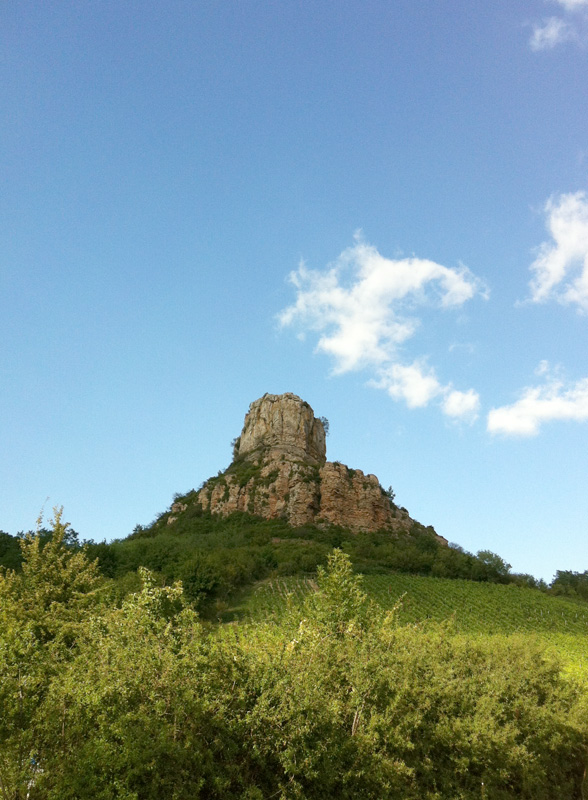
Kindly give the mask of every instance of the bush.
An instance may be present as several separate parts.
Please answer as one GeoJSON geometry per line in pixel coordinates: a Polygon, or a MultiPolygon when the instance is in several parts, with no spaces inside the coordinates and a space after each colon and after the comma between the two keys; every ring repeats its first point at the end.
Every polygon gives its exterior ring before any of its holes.
{"type": "MultiPolygon", "coordinates": [[[[277,798],[284,800],[522,800],[581,800],[588,734],[577,687],[562,677],[560,665],[527,639],[499,637],[486,641],[456,636],[447,626],[401,627],[395,615],[368,601],[346,555],[336,550],[318,574],[319,591],[308,596],[301,613],[292,608],[280,623],[205,628],[185,605],[181,586],[158,587],[152,575],[141,569],[142,587],[117,606],[96,603],[94,567],[80,554],[70,557],[61,545],[40,552],[33,543],[26,556],[23,582],[14,575],[0,581],[6,623],[0,630],[2,719],[0,723],[0,773],[3,797],[57,800],[219,800],[277,798]],[[75,625],[75,641],[56,648],[62,637],[32,639],[30,623],[37,623],[38,606],[27,602],[36,596],[62,598],[57,621],[47,608],[46,623],[75,625]],[[84,579],[79,592],[63,594],[64,582],[74,564],[84,579]]],[[[205,574],[196,562],[194,575],[205,574]]]]}

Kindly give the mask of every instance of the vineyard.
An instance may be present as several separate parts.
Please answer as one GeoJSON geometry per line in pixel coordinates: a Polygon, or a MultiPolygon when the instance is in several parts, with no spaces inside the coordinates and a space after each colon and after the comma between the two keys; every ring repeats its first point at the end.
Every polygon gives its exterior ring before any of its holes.
{"type": "MultiPolygon", "coordinates": [[[[449,621],[457,633],[469,635],[524,634],[535,635],[555,647],[565,661],[574,672],[588,673],[588,604],[550,596],[535,590],[515,586],[427,577],[397,573],[393,574],[364,576],[363,587],[367,595],[388,610],[398,605],[398,619],[400,624],[408,624],[449,621]]],[[[311,577],[274,578],[258,583],[231,609],[232,616],[245,620],[256,621],[281,615],[289,605],[301,603],[307,593],[316,590],[316,581],[311,577]]]]}

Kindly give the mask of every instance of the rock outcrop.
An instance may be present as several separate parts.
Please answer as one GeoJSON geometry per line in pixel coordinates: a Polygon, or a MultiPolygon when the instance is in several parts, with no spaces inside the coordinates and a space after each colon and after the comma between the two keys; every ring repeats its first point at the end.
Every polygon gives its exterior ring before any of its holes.
{"type": "Polygon", "coordinates": [[[291,461],[302,460],[310,464],[323,464],[326,460],[326,446],[324,424],[320,419],[316,419],[310,405],[293,394],[287,393],[282,395],[267,394],[252,403],[246,416],[243,429],[235,448],[239,458],[252,458],[262,454],[266,460],[279,460],[283,454],[291,461]]]}
{"type": "MultiPolygon", "coordinates": [[[[356,532],[383,530],[394,532],[408,532],[416,524],[406,511],[395,506],[374,475],[351,469],[341,463],[326,461],[325,427],[323,420],[316,418],[310,405],[291,392],[280,395],[267,394],[250,405],[240,437],[234,441],[234,461],[226,471],[207,481],[198,493],[198,500],[205,510],[224,515],[237,511],[244,511],[266,518],[282,517],[295,527],[307,524],[327,524],[343,526],[356,532]]],[[[182,510],[173,508],[168,523],[172,525],[176,514],[182,510]]]]}

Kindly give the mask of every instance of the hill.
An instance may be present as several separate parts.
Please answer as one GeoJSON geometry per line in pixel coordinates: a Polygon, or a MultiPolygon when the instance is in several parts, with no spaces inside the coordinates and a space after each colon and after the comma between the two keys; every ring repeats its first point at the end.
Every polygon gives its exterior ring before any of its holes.
{"type": "Polygon", "coordinates": [[[491,551],[469,554],[413,519],[373,477],[326,460],[325,423],[297,396],[265,396],[251,406],[230,467],[197,489],[179,497],[148,526],[138,526],[125,540],[82,544],[56,508],[52,529],[18,537],[0,535],[0,564],[18,569],[0,570],[0,696],[5,719],[0,726],[0,781],[5,797],[112,798],[174,798],[318,800],[346,798],[425,800],[559,800],[585,797],[588,683],[588,604],[580,599],[588,586],[588,574],[558,573],[550,592],[568,592],[569,597],[552,596],[530,575],[512,575],[508,563],[491,551]]]}
{"type": "MultiPolygon", "coordinates": [[[[315,571],[326,559],[333,546],[343,549],[351,558],[357,572],[386,572],[391,570],[484,581],[509,581],[508,566],[498,555],[486,551],[473,557],[437,534],[432,526],[425,526],[411,517],[407,509],[396,504],[393,489],[384,490],[376,476],[326,460],[326,436],[329,426],[325,417],[316,418],[310,405],[292,392],[278,395],[267,394],[250,404],[240,435],[233,441],[233,459],[229,467],[187,494],[175,496],[171,506],[146,527],[138,526],[129,538],[109,544],[90,544],[89,553],[98,558],[104,574],[118,580],[144,566],[160,574],[164,581],[182,580],[188,597],[202,606],[214,599],[225,598],[240,587],[273,574],[284,575],[315,571]]],[[[533,578],[523,575],[520,580],[535,585],[533,578]]]]}
{"type": "MultiPolygon", "coordinates": [[[[305,524],[342,526],[354,532],[387,530],[391,534],[403,533],[420,524],[411,518],[407,510],[396,505],[392,493],[384,489],[375,475],[352,469],[341,463],[326,461],[326,432],[329,423],[324,417],[316,418],[309,404],[293,393],[279,395],[267,394],[250,404],[241,433],[233,442],[233,461],[228,468],[206,482],[196,495],[203,509],[225,516],[235,511],[246,511],[268,519],[282,518],[297,527],[305,524]]],[[[173,525],[178,515],[186,511],[186,503],[177,503],[167,523],[173,525]]],[[[439,536],[439,541],[447,545],[446,540],[439,536]]]]}
{"type": "MultiPolygon", "coordinates": [[[[588,681],[588,605],[585,601],[560,597],[513,584],[500,584],[459,579],[448,579],[397,573],[363,575],[362,587],[368,596],[385,609],[395,609],[400,625],[426,624],[430,622],[447,622],[456,633],[477,637],[486,637],[520,634],[538,639],[556,650],[568,668],[588,681]]],[[[260,621],[282,616],[291,604],[302,604],[307,595],[317,589],[313,576],[292,576],[262,580],[232,598],[229,604],[219,607],[219,617],[224,620],[260,621]]]]}

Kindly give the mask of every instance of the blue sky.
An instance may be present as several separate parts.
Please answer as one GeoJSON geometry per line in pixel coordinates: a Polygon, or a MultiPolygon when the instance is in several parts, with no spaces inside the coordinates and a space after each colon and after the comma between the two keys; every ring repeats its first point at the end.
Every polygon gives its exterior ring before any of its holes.
{"type": "Polygon", "coordinates": [[[64,504],[66,517],[83,538],[123,538],[167,507],[174,493],[187,491],[230,463],[230,440],[239,434],[248,403],[265,393],[296,392],[330,420],[328,457],[377,475],[417,519],[468,550],[493,549],[519,570],[550,580],[556,569],[588,570],[588,0],[331,2],[112,2],[6,3],[0,9],[1,64],[0,323],[0,528],[11,533],[32,528],[41,508],[64,504]]]}

